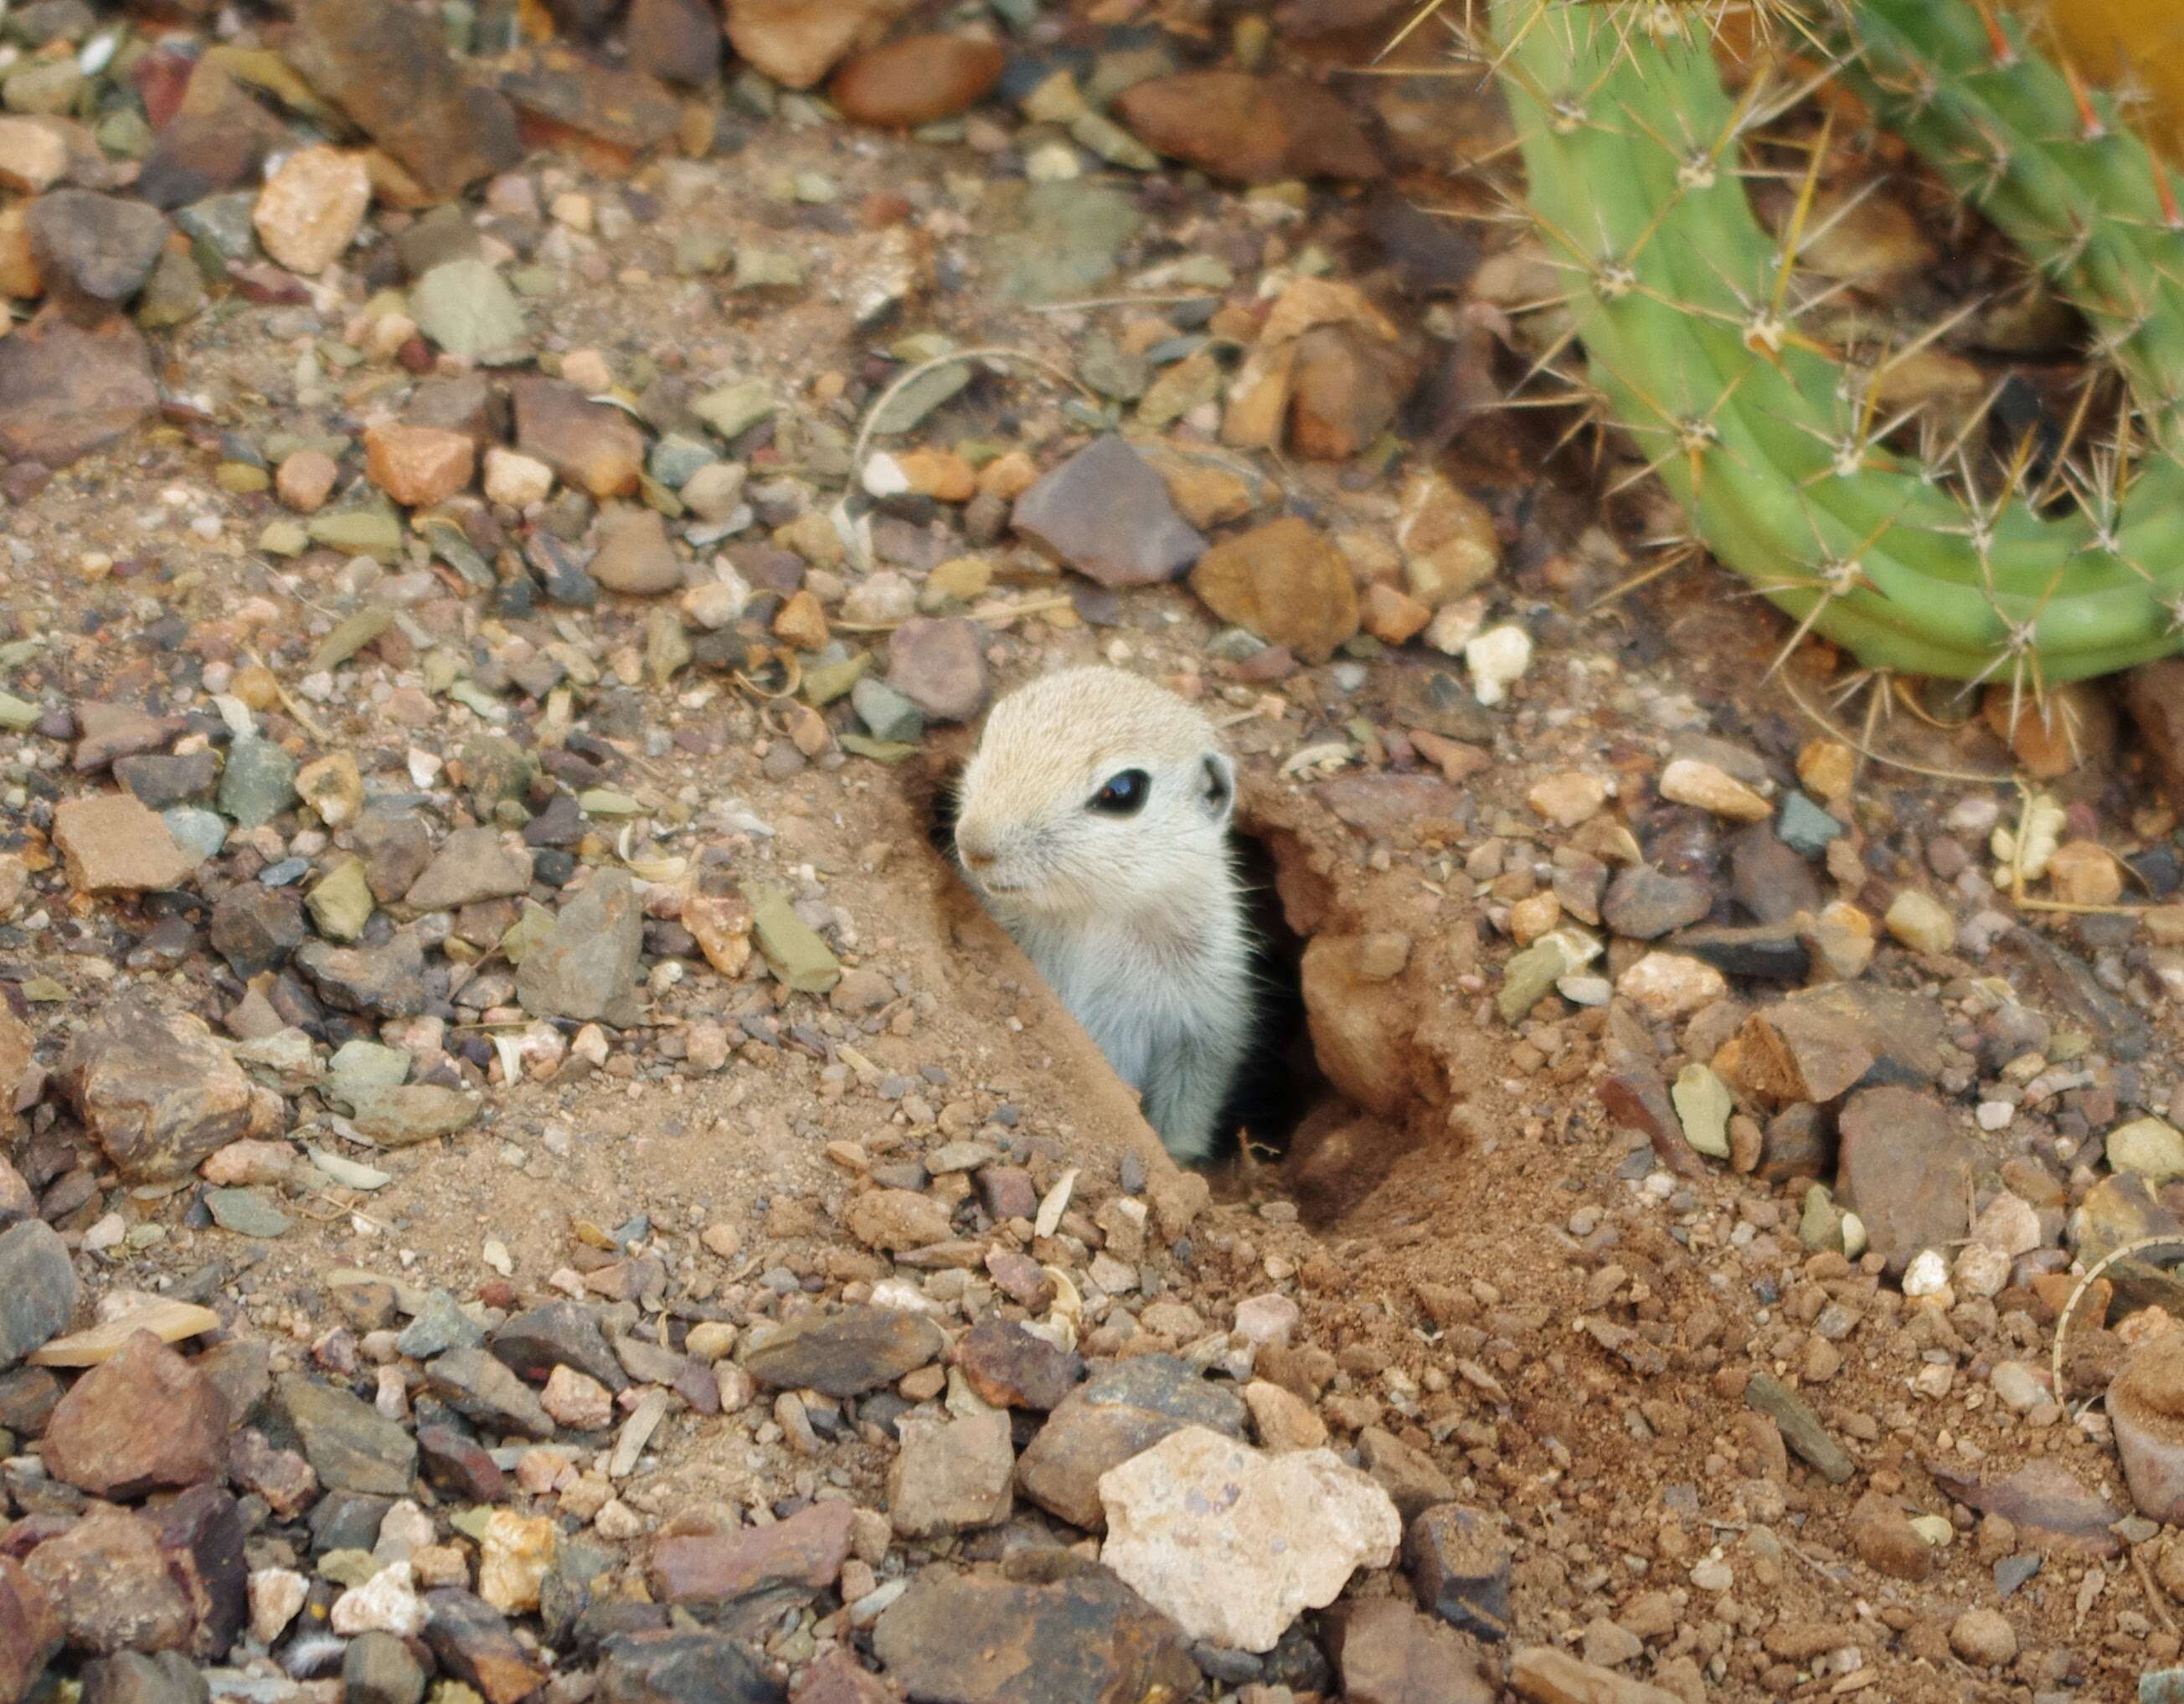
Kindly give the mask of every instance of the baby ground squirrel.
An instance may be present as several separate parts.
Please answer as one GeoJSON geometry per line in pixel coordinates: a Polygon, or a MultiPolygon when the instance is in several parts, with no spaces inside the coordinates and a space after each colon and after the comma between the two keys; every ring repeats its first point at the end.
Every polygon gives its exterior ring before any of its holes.
{"type": "Polygon", "coordinates": [[[1085,666],[1032,682],[997,703],[959,782],[954,835],[956,857],[983,905],[1015,939],[1123,1079],[1139,1091],[1145,1116],[1173,1156],[1188,1163],[1209,1157],[1220,1134],[1220,1117],[1251,1044],[1256,996],[1243,896],[1228,835],[1237,790],[1234,767],[1209,720],[1181,697],[1119,669],[1085,666]]]}

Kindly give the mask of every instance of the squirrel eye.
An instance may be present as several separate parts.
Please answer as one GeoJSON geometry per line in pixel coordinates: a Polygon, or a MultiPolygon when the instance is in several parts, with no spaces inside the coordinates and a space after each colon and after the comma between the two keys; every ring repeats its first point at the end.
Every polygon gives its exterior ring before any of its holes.
{"type": "Polygon", "coordinates": [[[1143,806],[1150,790],[1150,777],[1144,770],[1130,769],[1118,772],[1104,785],[1089,802],[1091,809],[1115,816],[1134,815],[1143,806]]]}

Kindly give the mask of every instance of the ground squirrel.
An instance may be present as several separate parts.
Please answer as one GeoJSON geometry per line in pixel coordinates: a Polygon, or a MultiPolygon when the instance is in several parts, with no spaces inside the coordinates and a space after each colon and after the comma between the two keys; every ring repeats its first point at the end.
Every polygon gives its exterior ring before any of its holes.
{"type": "Polygon", "coordinates": [[[993,710],[957,787],[955,855],[983,905],[1011,934],[1123,1079],[1140,1092],[1145,1117],[1178,1160],[1206,1160],[1222,1135],[1221,1116],[1252,1044],[1256,1004],[1251,936],[1229,833],[1237,791],[1234,768],[1210,721],[1176,694],[1118,669],[1088,666],[1043,677],[1005,697],[993,710]]]}

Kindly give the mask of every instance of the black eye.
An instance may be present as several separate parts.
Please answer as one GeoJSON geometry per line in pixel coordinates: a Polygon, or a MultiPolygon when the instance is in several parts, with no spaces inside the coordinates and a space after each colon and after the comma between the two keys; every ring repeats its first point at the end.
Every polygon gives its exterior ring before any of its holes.
{"type": "Polygon", "coordinates": [[[1089,801],[1089,808],[1109,815],[1125,816],[1135,814],[1143,805],[1150,792],[1150,778],[1145,771],[1135,768],[1118,772],[1108,781],[1089,801]]]}

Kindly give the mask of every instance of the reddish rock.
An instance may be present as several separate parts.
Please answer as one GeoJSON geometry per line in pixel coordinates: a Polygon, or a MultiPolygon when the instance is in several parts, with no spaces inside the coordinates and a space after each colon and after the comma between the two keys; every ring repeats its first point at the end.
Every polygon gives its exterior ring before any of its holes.
{"type": "Polygon", "coordinates": [[[1366,451],[1390,428],[1417,376],[1409,358],[1398,348],[1373,337],[1352,325],[1318,326],[1298,339],[1291,377],[1288,443],[1293,453],[1318,460],[1346,460],[1366,451]]]}
{"type": "Polygon", "coordinates": [[[983,630],[967,617],[913,617],[897,628],[889,643],[887,684],[938,720],[968,721],[984,706],[989,686],[983,630]]]}
{"type": "Polygon", "coordinates": [[[475,467],[476,447],[471,438],[464,433],[425,426],[392,423],[370,427],[365,434],[368,476],[395,502],[408,507],[425,507],[442,503],[469,485],[475,467]]]}
{"type": "Polygon", "coordinates": [[[153,1651],[183,1648],[193,1630],[191,1606],[181,1587],[171,1576],[150,1523],[118,1507],[96,1506],[71,1528],[37,1545],[25,1561],[25,1571],[48,1595],[72,1648],[100,1655],[122,1650],[153,1651]]]}
{"type": "Polygon", "coordinates": [[[871,125],[905,129],[960,114],[984,97],[998,82],[1006,63],[1006,53],[994,42],[935,31],[906,36],[851,58],[835,74],[828,88],[831,99],[851,120],[871,125]]]}
{"type": "Polygon", "coordinates": [[[958,1339],[952,1355],[976,1395],[994,1406],[1051,1411],[1065,1400],[1085,1374],[1083,1357],[1035,1335],[1022,1324],[996,1313],[986,1316],[958,1339]]]}
{"type": "Polygon", "coordinates": [[[47,1468],[56,1478],[105,1499],[132,1499],[157,1488],[187,1486],[217,1478],[222,1466],[228,1417],[219,1390],[180,1355],[148,1331],[134,1334],[115,1356],[86,1373],[64,1396],[53,1415],[41,1449],[47,1468]]]}
{"type": "Polygon", "coordinates": [[[855,1510],[846,1501],[820,1501],[775,1525],[722,1533],[669,1536],[655,1541],[648,1563],[647,1579],[655,1601],[671,1603],[714,1602],[733,1599],[767,1584],[794,1584],[822,1590],[834,1584],[851,1548],[855,1510]]]}
{"type": "Polygon", "coordinates": [[[81,894],[128,894],[178,888],[195,866],[193,860],[178,845],[162,819],[128,793],[113,793],[64,800],[54,810],[53,843],[62,852],[71,886],[81,894]]]}
{"type": "Polygon", "coordinates": [[[867,38],[905,8],[906,0],[726,0],[726,34],[736,52],[772,81],[794,90],[816,86],[857,41],[867,38]]]}
{"type": "Polygon", "coordinates": [[[467,81],[448,53],[437,21],[410,8],[375,0],[314,0],[302,9],[283,45],[282,53],[298,74],[346,114],[435,198],[449,198],[476,180],[513,167],[522,156],[515,116],[504,97],[467,81]]]}
{"type": "Polygon", "coordinates": [[[1927,1579],[1934,1566],[1933,1551],[1892,1498],[1879,1491],[1868,1491],[1851,1510],[1847,1524],[1852,1550],[1867,1566],[1892,1578],[1916,1582],[1927,1579]]]}
{"type": "Polygon", "coordinates": [[[47,1591],[13,1557],[0,1556],[0,1704],[16,1704],[26,1695],[62,1642],[63,1626],[47,1591]]]}
{"type": "Polygon", "coordinates": [[[0,342],[0,457],[61,468],[126,433],[159,403],[144,341],[133,326],[118,317],[89,331],[50,309],[0,342]]]}
{"type": "Polygon", "coordinates": [[[900,1696],[874,1673],[862,1668],[850,1651],[838,1648],[809,1666],[800,1673],[790,1695],[790,1704],[896,1704],[900,1696]]]}
{"type": "Polygon", "coordinates": [[[215,1150],[250,1132],[254,1101],[249,1080],[201,1020],[188,1013],[169,1014],[137,994],[110,1002],[71,1044],[60,1064],[59,1080],[98,1143],[126,1182],[153,1183],[186,1178],[215,1150]]]}
{"type": "Polygon", "coordinates": [[[708,0],[632,0],[624,27],[624,37],[632,69],[669,83],[699,88],[711,82],[718,72],[723,43],[720,17],[708,0]]]}
{"type": "Polygon", "coordinates": [[[600,498],[624,496],[636,492],[644,464],[645,441],[637,426],[617,409],[592,402],[576,386],[542,376],[517,380],[512,387],[518,450],[551,466],[560,478],[600,498]]]}
{"type": "Polygon", "coordinates": [[[1898,1273],[1923,1249],[1949,1249],[1963,1239],[1969,1229],[1971,1187],[1980,1149],[1955,1111],[1929,1093],[1895,1086],[1860,1090],[1846,1101],[1839,1117],[1840,1155],[1836,1195],[1842,1205],[1857,1211],[1866,1226],[1871,1248],[1886,1257],[1890,1272],[1898,1273]]]}
{"type": "Polygon", "coordinates": [[[1320,86],[1290,76],[1256,76],[1240,71],[1192,71],[1136,83],[1117,97],[1114,109],[1121,120],[1155,150],[1228,179],[1249,182],[1293,176],[1374,179],[1384,168],[1357,119],[1345,102],[1320,86]]]}
{"type": "Polygon", "coordinates": [[[1495,1704],[1500,1688],[1489,1676],[1478,1648],[1446,1627],[1429,1619],[1394,1598],[1343,1601],[1327,1614],[1330,1654],[1341,1677],[1345,1704],[1495,1704]]]}

